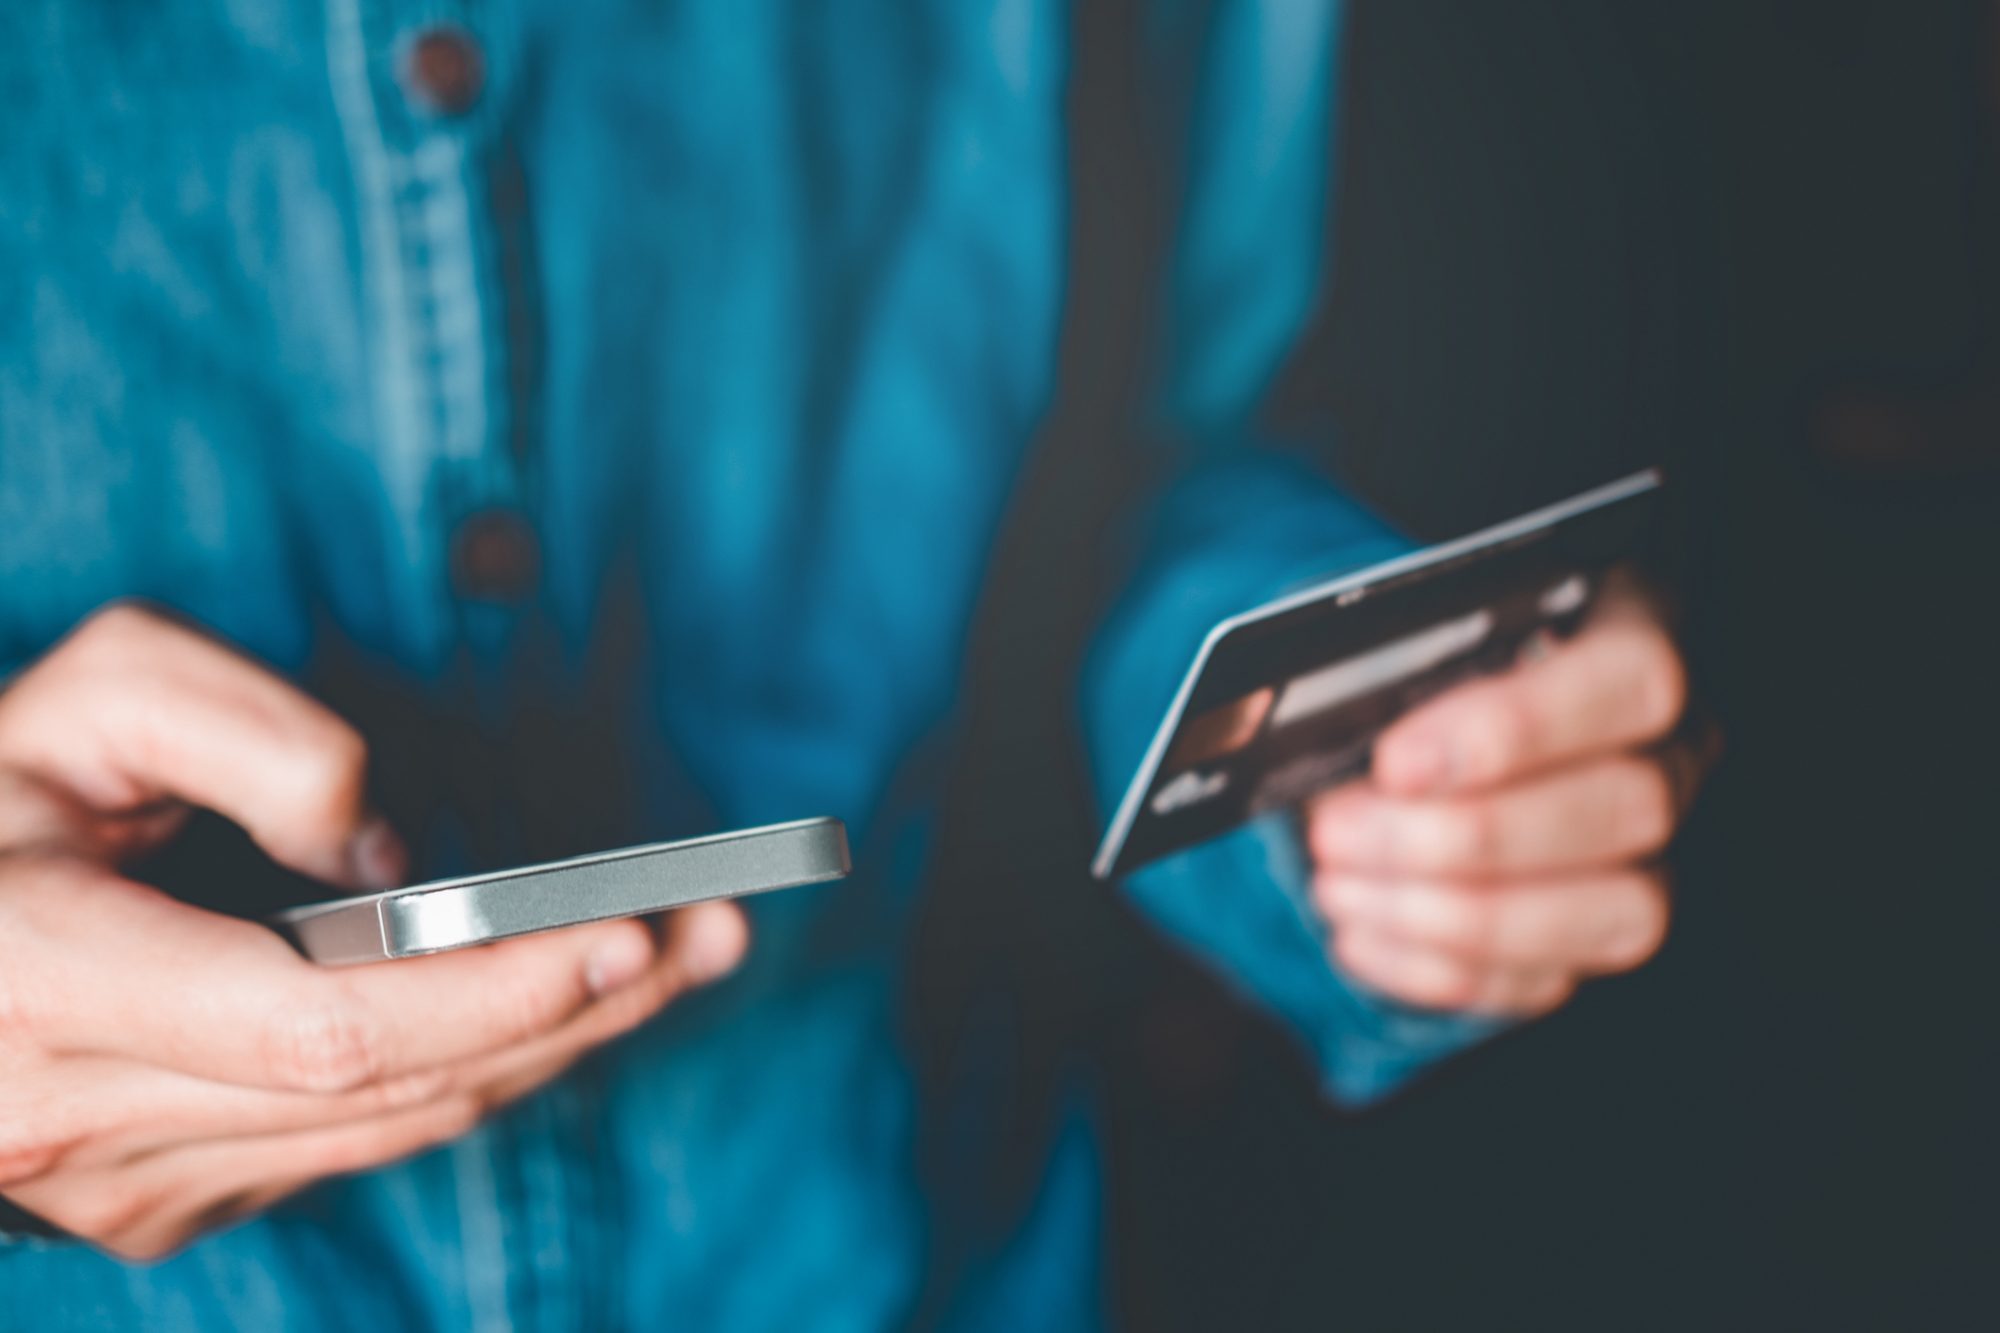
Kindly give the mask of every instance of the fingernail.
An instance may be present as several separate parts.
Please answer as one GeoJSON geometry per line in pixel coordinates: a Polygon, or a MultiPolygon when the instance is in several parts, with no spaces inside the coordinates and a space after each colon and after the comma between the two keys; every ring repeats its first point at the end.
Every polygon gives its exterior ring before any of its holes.
{"type": "Polygon", "coordinates": [[[354,882],[367,890],[382,891],[398,887],[405,882],[408,862],[407,851],[401,838],[383,816],[371,816],[351,835],[346,849],[348,865],[354,882]]]}
{"type": "Polygon", "coordinates": [[[587,960],[585,970],[586,982],[593,994],[603,996],[628,986],[639,979],[655,959],[655,950],[650,931],[622,929],[597,946],[587,960]]]}

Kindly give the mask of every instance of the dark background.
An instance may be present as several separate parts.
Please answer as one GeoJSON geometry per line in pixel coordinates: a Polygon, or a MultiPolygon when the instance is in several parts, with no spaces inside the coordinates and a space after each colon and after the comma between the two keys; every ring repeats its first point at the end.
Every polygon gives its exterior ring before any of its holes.
{"type": "MultiPolygon", "coordinates": [[[[999,1048],[1022,1074],[989,1179],[943,1186],[1018,1199],[1049,1128],[1048,1090],[1084,1083],[1105,1107],[1113,1307],[1132,1328],[1991,1327],[1995,1320],[1994,894],[1996,614],[2000,614],[2000,170],[2000,26],[1983,3],[1611,4],[1364,0],[1351,13],[1335,218],[1336,282],[1283,388],[1278,426],[1323,446],[1326,466],[1419,536],[1445,537],[1656,461],[1667,465],[1677,498],[1654,568],[1678,600],[1700,694],[1729,747],[1677,850],[1677,930],[1662,958],[1636,976],[1595,984],[1561,1014],[1490,1044],[1365,1115],[1326,1108],[1297,1053],[1080,873],[1096,831],[1066,735],[1069,669],[1094,611],[1089,566],[1105,522],[1147,485],[1120,433],[1138,383],[1159,202],[1119,3],[1086,7],[1076,101],[1079,282],[1063,359],[1066,392],[1001,552],[969,681],[972,745],[954,786],[918,976],[922,1067],[947,1112],[987,1098],[954,1077],[999,1048]]],[[[941,1173],[966,1156],[934,1143],[941,1173]]]]}

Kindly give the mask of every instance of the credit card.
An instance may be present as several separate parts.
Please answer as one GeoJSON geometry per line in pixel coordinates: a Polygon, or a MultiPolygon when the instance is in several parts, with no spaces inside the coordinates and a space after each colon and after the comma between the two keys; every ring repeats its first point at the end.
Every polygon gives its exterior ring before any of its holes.
{"type": "Polygon", "coordinates": [[[1650,515],[1663,478],[1649,469],[1481,531],[1293,592],[1218,623],[1206,636],[1099,846],[1092,871],[1100,880],[1122,874],[1367,773],[1378,734],[1415,706],[1464,679],[1509,667],[1536,635],[1569,633],[1588,612],[1605,569],[1631,553],[1650,515]]]}

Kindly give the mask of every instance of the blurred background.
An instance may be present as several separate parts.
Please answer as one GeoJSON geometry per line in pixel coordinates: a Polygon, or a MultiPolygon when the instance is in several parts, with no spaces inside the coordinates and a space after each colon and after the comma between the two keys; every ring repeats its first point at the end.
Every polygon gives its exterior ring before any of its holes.
{"type": "Polygon", "coordinates": [[[971,691],[974,744],[956,782],[926,935],[922,1031],[934,1096],[953,1097],[953,1054],[971,1041],[1004,1047],[1025,1077],[997,1185],[1028,1179],[1050,1117],[1035,1092],[1080,1076],[1106,1106],[1114,1305],[1133,1328],[1991,1326],[1995,1225],[1994,861],[2000,455],[2000,12],[1987,2],[1615,5],[1360,0],[1347,39],[1332,284],[1274,423],[1417,536],[1447,537],[1654,461],[1666,464],[1678,498],[1654,571],[1679,600],[1702,701],[1726,730],[1728,750],[1677,852],[1678,926],[1660,960],[1461,1060],[1366,1115],[1328,1110],[1292,1049],[1083,875],[1095,829],[1079,772],[1050,782],[1047,757],[1065,752],[1065,668],[1083,638],[1090,589],[1061,576],[1137,482],[1109,428],[1133,379],[1154,196],[1129,73],[1117,57],[1121,5],[1103,6],[1079,76],[1077,180],[1086,183],[1067,379],[1100,387],[1063,401],[1011,525],[983,613],[971,691]]]}
{"type": "MultiPolygon", "coordinates": [[[[1659,960],[1443,1067],[1366,1113],[1328,1107],[1302,1054],[1086,873],[1100,828],[1076,744],[1076,665],[1101,606],[1102,537],[1150,481],[1128,432],[1144,371],[1162,219],[1173,215],[1138,80],[1139,0],[1086,0],[1072,96],[1077,249],[1058,400],[1007,526],[983,598],[965,691],[967,741],[950,781],[916,948],[909,1033],[934,1126],[962,1126],[974,1104],[994,1141],[926,1143],[933,1195],[988,1210],[988,1233],[931,1256],[934,1310],[970,1256],[1014,1225],[1077,1091],[1099,1105],[1112,1310],[1130,1329],[1992,1327],[1996,1324],[1996,869],[2000,568],[2000,5],[1987,0],[1610,3],[1600,0],[1353,0],[1344,42],[1330,281],[1268,425],[1418,538],[1446,538],[1654,463],[1668,470],[1674,499],[1650,565],[1680,612],[1700,706],[1720,723],[1728,748],[1674,854],[1678,923],[1659,960]]],[[[432,708],[373,681],[368,663],[332,663],[316,688],[377,735],[386,806],[419,827],[429,791],[507,814],[499,834],[539,854],[608,845],[627,826],[618,719],[522,716],[518,752],[557,756],[523,780],[432,708]],[[493,795],[513,782],[543,805],[522,811],[493,795]]],[[[616,673],[632,658],[614,641],[599,656],[616,673]]],[[[471,860],[502,859],[473,829],[471,860]]],[[[582,694],[625,698],[615,679],[582,694]]]]}

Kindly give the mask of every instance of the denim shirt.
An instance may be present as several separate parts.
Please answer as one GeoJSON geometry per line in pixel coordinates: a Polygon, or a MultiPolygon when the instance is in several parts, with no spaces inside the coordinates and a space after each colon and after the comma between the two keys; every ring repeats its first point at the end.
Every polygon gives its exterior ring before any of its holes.
{"type": "MultiPolygon", "coordinates": [[[[309,686],[356,662],[423,715],[456,710],[503,756],[524,717],[564,741],[571,708],[609,717],[638,794],[616,833],[631,840],[828,813],[851,824],[856,880],[753,904],[754,954],[744,970],[455,1144],[389,1169],[331,1182],[150,1268],[35,1240],[0,1246],[0,1328],[878,1328],[905,1317],[923,1271],[927,1221],[911,1158],[913,1093],[894,1038],[897,964],[931,811],[927,771],[950,744],[954,686],[983,562],[1025,448],[1050,400],[1065,274],[1064,95],[1068,17],[1053,0],[682,3],[389,0],[134,6],[99,0],[16,0],[0,21],[0,677],[113,598],[151,598],[309,686]],[[636,630],[612,636],[614,590],[636,630]]],[[[1396,539],[1315,479],[1250,449],[1244,426],[1303,320],[1319,269],[1337,17],[1329,0],[1255,0],[1179,11],[1158,25],[1161,57],[1185,99],[1185,210],[1174,232],[1161,415],[1192,448],[1151,526],[1157,548],[1098,644],[1086,711],[1107,792],[1124,778],[1207,622],[1294,580],[1394,549],[1396,539]]],[[[1334,1093],[1366,1099],[1479,1029],[1369,1001],[1329,969],[1288,838],[1254,829],[1140,876],[1139,901],[1315,1049],[1334,1093]]],[[[1100,1321],[1089,1134],[1066,1134],[1015,1241],[956,1307],[993,1326],[1088,1327],[1100,1321]]],[[[455,829],[448,803],[412,833],[426,872],[516,852],[455,829]]]]}

